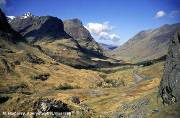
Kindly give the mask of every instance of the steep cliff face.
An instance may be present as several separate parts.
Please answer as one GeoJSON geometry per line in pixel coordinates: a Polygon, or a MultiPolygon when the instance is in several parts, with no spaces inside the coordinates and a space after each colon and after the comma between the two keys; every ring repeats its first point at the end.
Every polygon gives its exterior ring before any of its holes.
{"type": "Polygon", "coordinates": [[[180,102],[180,32],[178,32],[175,37],[170,43],[169,47],[168,54],[165,65],[163,77],[161,81],[160,88],[160,94],[164,102],[164,103],[171,104],[174,102],[180,102]]]}

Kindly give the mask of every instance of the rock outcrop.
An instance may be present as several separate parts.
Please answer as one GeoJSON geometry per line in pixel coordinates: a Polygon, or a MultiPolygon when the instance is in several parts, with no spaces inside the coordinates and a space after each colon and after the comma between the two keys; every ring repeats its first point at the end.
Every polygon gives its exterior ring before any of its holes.
{"type": "Polygon", "coordinates": [[[164,103],[171,104],[174,102],[180,102],[180,32],[178,33],[177,33],[174,39],[170,42],[168,54],[166,61],[165,66],[163,77],[161,81],[160,88],[160,94],[164,102],[164,103]]]}
{"type": "Polygon", "coordinates": [[[67,104],[62,102],[63,101],[56,101],[58,100],[43,98],[45,99],[40,99],[36,102],[35,102],[34,106],[34,110],[37,112],[70,112],[72,111],[68,106],[67,104]]]}

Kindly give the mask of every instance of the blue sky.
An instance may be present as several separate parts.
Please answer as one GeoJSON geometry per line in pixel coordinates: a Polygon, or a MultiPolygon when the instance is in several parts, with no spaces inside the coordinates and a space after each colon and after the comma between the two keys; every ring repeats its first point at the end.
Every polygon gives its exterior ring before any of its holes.
{"type": "Polygon", "coordinates": [[[0,5],[3,9],[7,15],[14,16],[18,16],[23,14],[28,11],[32,12],[35,15],[40,15],[38,16],[46,15],[50,15],[58,17],[63,20],[68,19],[75,18],[79,18],[83,23],[90,31],[96,40],[100,42],[112,44],[119,45],[123,43],[140,31],[147,29],[155,28],[160,26],[164,24],[169,24],[176,23],[180,21],[180,0],[0,0],[0,5]]]}

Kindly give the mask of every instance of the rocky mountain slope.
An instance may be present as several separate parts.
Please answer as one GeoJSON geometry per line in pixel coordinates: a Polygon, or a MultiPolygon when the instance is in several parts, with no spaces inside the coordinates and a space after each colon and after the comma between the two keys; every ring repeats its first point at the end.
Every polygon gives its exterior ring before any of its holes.
{"type": "Polygon", "coordinates": [[[146,30],[139,33],[132,38],[123,45],[116,49],[112,51],[111,55],[116,58],[126,60],[130,62],[137,62],[154,59],[158,58],[167,54],[169,41],[174,38],[173,37],[175,32],[180,30],[180,23],[176,23],[178,24],[166,25],[164,25],[159,28],[158,28],[151,30],[146,30]]]}
{"type": "Polygon", "coordinates": [[[90,51],[94,51],[95,54],[102,53],[102,50],[98,43],[94,40],[89,31],[84,27],[82,22],[78,19],[72,19],[68,20],[64,20],[64,22],[63,20],[64,26],[65,31],[79,43],[82,48],[84,48],[84,52],[85,50],[87,54],[90,51]]]}

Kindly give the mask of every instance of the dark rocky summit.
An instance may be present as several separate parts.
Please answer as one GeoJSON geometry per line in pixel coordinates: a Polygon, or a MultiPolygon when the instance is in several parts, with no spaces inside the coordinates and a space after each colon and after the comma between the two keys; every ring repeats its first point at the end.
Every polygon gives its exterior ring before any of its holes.
{"type": "Polygon", "coordinates": [[[170,43],[168,54],[166,61],[165,66],[163,77],[160,84],[160,94],[164,102],[164,103],[171,104],[175,102],[180,102],[180,32],[178,32],[175,37],[170,43]]]}
{"type": "Polygon", "coordinates": [[[24,17],[20,16],[13,19],[10,23],[13,28],[23,36],[30,42],[31,42],[38,39],[48,39],[65,38],[70,36],[64,31],[64,28],[62,20],[58,19],[57,17],[47,16],[36,16],[30,15],[32,16],[24,17]]]}

